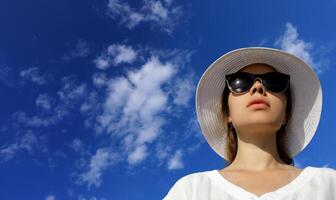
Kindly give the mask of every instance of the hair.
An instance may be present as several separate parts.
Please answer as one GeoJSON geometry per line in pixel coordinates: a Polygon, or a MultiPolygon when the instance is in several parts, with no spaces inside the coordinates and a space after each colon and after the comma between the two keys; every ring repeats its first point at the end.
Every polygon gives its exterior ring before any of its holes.
{"type": "MultiPolygon", "coordinates": [[[[286,164],[294,166],[294,162],[290,155],[289,155],[285,141],[286,135],[287,134],[286,129],[286,125],[282,125],[280,129],[276,131],[276,140],[277,150],[280,157],[286,164]]],[[[237,134],[235,129],[232,124],[233,123],[228,123],[227,125],[228,129],[226,137],[226,145],[225,150],[229,164],[231,164],[234,160],[236,156],[238,147],[237,138],[237,134]]],[[[221,103],[222,113],[223,115],[226,120],[229,113],[228,101],[228,97],[230,93],[231,92],[225,83],[225,87],[222,94],[222,99],[221,103]]],[[[288,88],[285,93],[287,98],[287,104],[286,108],[287,122],[290,120],[292,108],[292,104],[291,97],[290,88],[288,88]]],[[[274,69],[272,66],[262,63],[261,64],[272,67],[274,69]]]]}

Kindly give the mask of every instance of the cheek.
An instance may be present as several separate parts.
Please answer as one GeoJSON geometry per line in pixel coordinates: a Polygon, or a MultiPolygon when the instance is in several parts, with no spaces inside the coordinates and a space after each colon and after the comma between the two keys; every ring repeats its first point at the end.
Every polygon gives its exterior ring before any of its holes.
{"type": "Polygon", "coordinates": [[[274,98],[273,101],[273,108],[274,112],[279,113],[281,114],[279,115],[285,115],[286,111],[286,104],[287,102],[285,97],[281,98],[274,98]]]}
{"type": "Polygon", "coordinates": [[[272,106],[272,112],[277,115],[282,116],[286,113],[285,112],[286,107],[285,102],[283,102],[279,99],[275,100],[274,99],[272,106]]]}
{"type": "Polygon", "coordinates": [[[228,105],[230,113],[232,118],[237,118],[235,117],[239,116],[241,117],[244,111],[244,109],[246,109],[245,101],[244,103],[244,98],[238,97],[236,97],[230,94],[228,100],[228,105]]]}

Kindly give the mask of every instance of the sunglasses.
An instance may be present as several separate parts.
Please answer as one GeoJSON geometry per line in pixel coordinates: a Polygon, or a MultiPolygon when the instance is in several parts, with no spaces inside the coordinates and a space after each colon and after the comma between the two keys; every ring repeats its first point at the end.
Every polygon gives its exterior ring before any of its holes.
{"type": "Polygon", "coordinates": [[[226,75],[225,80],[231,92],[236,93],[243,93],[249,91],[252,86],[257,78],[260,81],[267,91],[274,93],[284,93],[289,88],[290,76],[287,74],[282,73],[278,72],[270,72],[262,74],[254,74],[246,72],[238,72],[226,75]]]}

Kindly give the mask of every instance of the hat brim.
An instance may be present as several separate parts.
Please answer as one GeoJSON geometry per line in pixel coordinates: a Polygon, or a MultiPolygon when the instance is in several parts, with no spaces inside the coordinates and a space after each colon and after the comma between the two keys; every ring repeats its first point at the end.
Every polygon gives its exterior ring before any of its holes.
{"type": "Polygon", "coordinates": [[[228,129],[226,119],[221,112],[221,99],[223,90],[225,86],[225,75],[236,72],[248,65],[256,63],[263,63],[271,65],[278,71],[284,73],[289,74],[291,78],[290,90],[292,99],[292,113],[291,120],[287,122],[286,130],[287,134],[285,142],[289,155],[293,157],[303,150],[312,139],[318,126],[322,109],[322,90],[319,79],[311,67],[301,59],[289,53],[276,49],[261,47],[250,47],[233,50],[223,55],[210,65],[203,74],[199,81],[197,86],[195,99],[197,116],[203,134],[208,143],[217,154],[226,160],[228,160],[225,150],[226,143],[225,138],[228,129]]]}

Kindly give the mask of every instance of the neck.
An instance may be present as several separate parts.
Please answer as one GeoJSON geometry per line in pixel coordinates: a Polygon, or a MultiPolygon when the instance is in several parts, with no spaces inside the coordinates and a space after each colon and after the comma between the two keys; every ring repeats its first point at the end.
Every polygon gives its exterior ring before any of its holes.
{"type": "Polygon", "coordinates": [[[286,165],[280,158],[277,150],[276,139],[276,133],[266,133],[258,132],[260,133],[237,134],[238,146],[237,154],[235,160],[231,164],[229,168],[239,170],[262,171],[273,169],[277,169],[286,165]]]}

